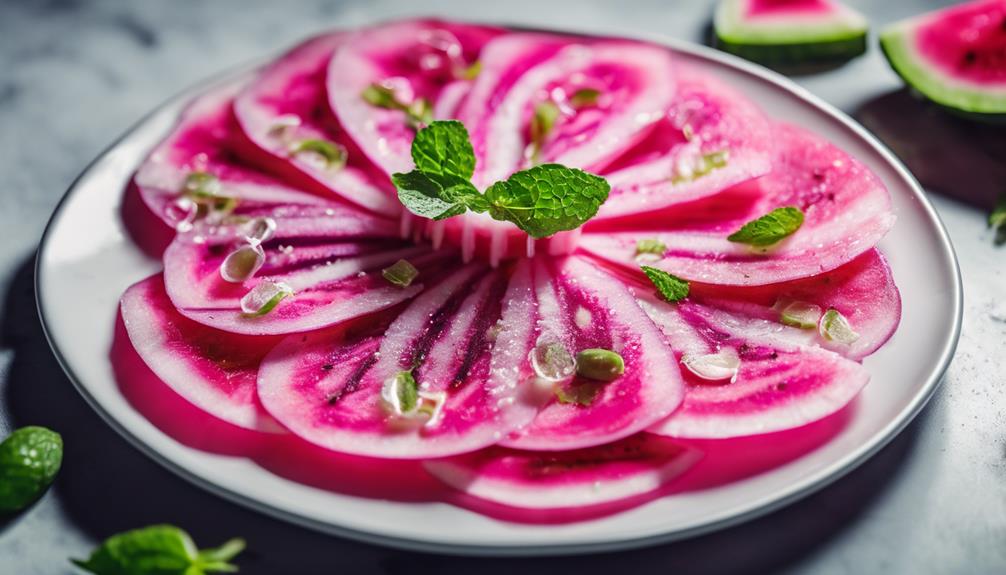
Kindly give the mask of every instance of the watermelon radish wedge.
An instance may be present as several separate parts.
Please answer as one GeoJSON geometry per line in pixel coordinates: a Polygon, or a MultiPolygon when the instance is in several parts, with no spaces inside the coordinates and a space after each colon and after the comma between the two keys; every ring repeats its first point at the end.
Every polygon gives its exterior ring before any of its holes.
{"type": "Polygon", "coordinates": [[[768,173],[772,166],[772,126],[757,106],[743,95],[712,76],[689,66],[678,66],[676,70],[678,85],[676,95],[664,117],[644,139],[604,169],[602,173],[612,186],[611,194],[594,221],[649,212],[715,194],[731,186],[768,173]]]}
{"type": "Polygon", "coordinates": [[[158,274],[131,286],[121,298],[121,313],[130,341],[138,354],[157,376],[176,392],[194,405],[216,417],[239,427],[258,431],[277,432],[282,430],[262,407],[257,395],[256,382],[259,364],[277,342],[277,338],[250,337],[217,331],[183,317],[175,310],[165,292],[162,277],[158,274]]]}
{"type": "Polygon", "coordinates": [[[577,509],[581,513],[591,508],[653,493],[689,469],[702,456],[698,451],[690,450],[664,438],[648,434],[637,434],[618,441],[599,446],[559,452],[523,451],[498,447],[441,460],[431,460],[425,464],[428,471],[450,486],[468,495],[508,507],[539,510],[577,509]]]}
{"type": "Polygon", "coordinates": [[[836,0],[721,0],[714,15],[715,44],[723,50],[753,61],[769,65],[783,65],[816,64],[847,60],[863,54],[866,49],[868,22],[860,13],[836,0]]]}
{"type": "Polygon", "coordinates": [[[451,113],[470,86],[472,72],[478,64],[483,46],[503,31],[495,28],[448,23],[434,20],[412,20],[363,29],[353,34],[336,52],[330,61],[327,87],[330,106],[342,126],[372,162],[389,174],[409,171],[414,167],[409,150],[416,130],[405,111],[368,102],[363,95],[374,85],[390,91],[401,105],[426,106],[428,111],[417,110],[417,115],[431,114],[434,109],[445,114],[451,113]]]}
{"type": "Polygon", "coordinates": [[[268,411],[293,433],[310,442],[333,451],[373,457],[408,459],[439,457],[472,451],[496,443],[503,435],[533,419],[536,407],[518,397],[518,383],[526,376],[520,364],[527,356],[531,340],[533,304],[528,264],[519,265],[509,280],[503,270],[488,271],[482,263],[463,267],[419,296],[378,336],[355,337],[338,331],[291,336],[278,345],[266,359],[259,375],[259,392],[268,411]],[[411,386],[412,402],[417,408],[405,407],[402,391],[405,384],[411,386]],[[418,410],[428,404],[429,411],[418,410]]]}
{"type": "Polygon", "coordinates": [[[716,286],[705,284],[692,284],[689,296],[692,301],[753,319],[752,328],[759,323],[764,331],[804,346],[819,346],[855,360],[860,360],[880,348],[891,336],[899,324],[901,313],[901,300],[887,261],[879,251],[874,248],[848,263],[829,272],[799,280],[763,286],[743,287],[716,286]],[[826,337],[818,325],[803,328],[780,324],[787,302],[793,305],[808,304],[819,309],[822,315],[834,309],[850,327],[853,333],[847,340],[826,337]]]}
{"type": "Polygon", "coordinates": [[[241,215],[274,207],[291,205],[322,206],[332,204],[330,200],[291,188],[274,178],[238,161],[230,149],[233,132],[231,106],[234,96],[245,86],[246,80],[239,80],[210,91],[195,99],[183,112],[175,129],[147,158],[136,173],[134,181],[146,205],[172,229],[187,231],[196,219],[217,216],[197,199],[191,198],[187,185],[191,178],[202,173],[210,175],[216,199],[226,201],[226,215],[241,215]]]}
{"type": "Polygon", "coordinates": [[[397,224],[383,218],[365,215],[351,208],[298,208],[290,206],[249,221],[217,226],[197,225],[190,232],[178,235],[164,253],[165,283],[173,304],[188,318],[221,330],[252,335],[272,335],[306,331],[332,325],[398,304],[416,295],[422,288],[422,282],[439,272],[439,267],[451,259],[451,252],[432,253],[427,246],[412,246],[397,237],[397,224]],[[249,247],[248,227],[264,219],[270,219],[276,228],[271,237],[260,244],[263,254],[261,269],[242,281],[225,281],[221,269],[228,257],[249,247]],[[262,284],[287,285],[293,293],[278,301],[273,309],[260,313],[242,307],[242,299],[262,284]],[[400,259],[406,259],[420,270],[416,282],[404,287],[395,286],[382,276],[382,270],[400,259]]]}
{"type": "MultiPolygon", "coordinates": [[[[548,353],[550,346],[559,346],[569,357],[587,349],[603,349],[618,352],[624,363],[624,373],[612,381],[603,383],[578,375],[550,384],[543,380],[550,370],[546,369],[526,385],[542,396],[543,406],[531,424],[500,443],[516,449],[553,451],[584,448],[603,444],[629,436],[664,418],[680,404],[683,393],[681,376],[672,352],[664,343],[660,333],[621,283],[582,258],[572,257],[555,267],[541,260],[536,266],[535,281],[538,312],[535,352],[548,353]]],[[[561,379],[550,375],[549,380],[561,379]]]]}
{"type": "Polygon", "coordinates": [[[1006,2],[999,0],[980,0],[960,4],[918,16],[894,24],[881,32],[880,41],[884,53],[892,67],[906,82],[927,98],[952,110],[980,119],[1002,120],[1006,112],[1006,60],[1003,56],[1006,45],[1006,2]]]}
{"type": "Polygon", "coordinates": [[[633,270],[639,269],[636,253],[637,241],[654,238],[668,248],[660,258],[648,264],[690,281],[723,285],[764,285],[814,276],[841,266],[874,247],[892,226],[895,219],[889,195],[882,182],[867,167],[826,141],[795,126],[780,124],[773,130],[777,148],[772,173],[711,197],[654,214],[641,221],[598,222],[581,238],[580,246],[591,254],[633,270]],[[747,223],[767,214],[778,207],[798,207],[804,214],[803,224],[795,233],[767,250],[729,241],[728,237],[747,223]]]}
{"type": "Polygon", "coordinates": [[[301,44],[264,69],[236,98],[233,109],[242,137],[236,141],[236,150],[251,163],[261,166],[299,187],[324,196],[335,197],[372,212],[395,216],[401,209],[389,181],[369,164],[367,160],[342,133],[328,111],[324,84],[326,67],[333,51],[345,41],[345,34],[330,34],[316,37],[301,44]]]}
{"type": "Polygon", "coordinates": [[[644,307],[667,337],[670,345],[680,356],[686,383],[685,398],[680,408],[665,420],[649,428],[651,432],[676,438],[701,439],[719,439],[769,433],[798,427],[818,420],[838,411],[852,401],[869,379],[869,374],[860,364],[819,348],[794,345],[781,337],[766,336],[762,321],[749,322],[725,312],[692,303],[671,304],[647,302],[644,307]]]}

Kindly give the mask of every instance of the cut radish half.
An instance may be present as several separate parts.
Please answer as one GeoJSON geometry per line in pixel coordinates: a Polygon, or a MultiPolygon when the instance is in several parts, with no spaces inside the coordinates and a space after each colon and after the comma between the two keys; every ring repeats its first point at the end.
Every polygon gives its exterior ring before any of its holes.
{"type": "Polygon", "coordinates": [[[195,220],[219,214],[208,213],[205,204],[200,211],[200,199],[186,189],[187,179],[203,172],[212,178],[216,194],[221,198],[231,198],[235,202],[227,209],[227,215],[246,215],[286,205],[327,206],[333,204],[331,200],[290,188],[281,181],[238,161],[229,150],[233,133],[231,106],[234,96],[247,84],[247,79],[241,79],[208,92],[193,100],[181,114],[178,124],[165,140],[154,149],[137,171],[134,181],[146,205],[171,228],[183,231],[190,229],[195,220]]]}
{"type": "Polygon", "coordinates": [[[671,346],[683,357],[717,353],[728,348],[740,358],[739,368],[733,380],[714,382],[687,374],[685,398],[680,408],[665,420],[649,428],[651,432],[676,438],[717,439],[762,434],[795,428],[816,421],[836,412],[851,402],[869,380],[869,374],[860,364],[819,348],[794,345],[783,337],[767,336],[760,323],[692,303],[669,304],[652,300],[642,304],[666,336],[671,346]]]}
{"type": "Polygon", "coordinates": [[[192,404],[218,418],[240,427],[259,431],[278,432],[282,429],[262,408],[256,392],[257,372],[262,359],[277,343],[277,338],[244,336],[217,331],[183,317],[175,310],[165,291],[162,276],[158,274],[129,287],[120,301],[122,318],[130,340],[138,355],[162,381],[192,404]]]}
{"type": "Polygon", "coordinates": [[[252,276],[238,283],[225,280],[220,269],[227,258],[242,246],[247,247],[249,222],[217,226],[198,225],[190,232],[178,235],[164,254],[166,287],[173,303],[183,315],[201,323],[227,331],[259,335],[292,333],[321,328],[392,306],[412,297],[421,291],[423,282],[440,272],[440,268],[452,258],[449,252],[431,252],[428,247],[410,245],[397,238],[397,226],[389,220],[363,214],[351,208],[283,208],[272,212],[275,229],[271,238],[261,243],[265,264],[252,276]],[[288,286],[293,293],[274,304],[273,308],[257,315],[242,307],[242,299],[262,283],[288,286]],[[420,276],[407,287],[398,287],[382,277],[381,271],[400,259],[407,259],[420,270],[420,276]]]}
{"type": "Polygon", "coordinates": [[[745,96],[708,74],[688,66],[679,66],[675,69],[678,80],[677,93],[666,114],[645,139],[621,156],[603,171],[613,191],[593,222],[610,218],[641,214],[715,194],[729,187],[768,173],[772,166],[773,146],[772,127],[760,109],[745,96]]]}
{"type": "Polygon", "coordinates": [[[586,349],[605,349],[619,354],[624,364],[624,373],[610,382],[600,382],[579,376],[545,387],[544,405],[531,425],[501,443],[506,446],[519,449],[556,451],[601,445],[633,434],[664,418],[680,404],[683,394],[683,383],[674,355],[664,342],[663,336],[638,305],[623,284],[584,259],[573,257],[567,259],[559,269],[553,269],[543,260],[538,261],[535,277],[538,312],[536,346],[558,345],[573,356],[586,349]]]}
{"type": "Polygon", "coordinates": [[[391,91],[401,106],[422,105],[443,114],[451,115],[471,83],[469,73],[479,60],[482,47],[503,30],[488,27],[457,24],[432,20],[410,20],[360,30],[352,35],[332,58],[328,76],[328,94],[330,106],[349,135],[372,161],[388,174],[411,171],[413,164],[410,153],[416,126],[410,123],[407,111],[369,104],[364,97],[365,92],[374,85],[391,91]]]}
{"type": "Polygon", "coordinates": [[[591,254],[637,271],[636,246],[639,240],[656,240],[668,247],[660,260],[647,264],[688,280],[721,285],[761,285],[809,277],[834,269],[874,247],[893,225],[895,219],[889,194],[880,179],[865,166],[821,138],[799,128],[783,124],[776,127],[774,137],[777,147],[775,163],[770,174],[711,197],[650,215],[644,224],[633,222],[593,226],[579,244],[591,254]],[[802,225],[795,233],[768,249],[756,248],[726,239],[745,224],[783,206],[798,207],[805,215],[802,225]]]}
{"type": "Polygon", "coordinates": [[[292,183],[320,194],[333,194],[340,199],[374,212],[389,215],[396,215],[402,210],[389,180],[372,167],[367,160],[339,130],[326,106],[325,71],[333,52],[348,36],[337,33],[316,37],[301,44],[265,68],[237,98],[234,104],[234,112],[241,129],[238,151],[250,161],[261,165],[292,183]],[[336,155],[346,157],[326,157],[326,150],[336,155]]]}
{"type": "Polygon", "coordinates": [[[533,419],[536,407],[518,398],[518,384],[528,376],[523,364],[531,344],[533,304],[529,264],[519,264],[508,281],[504,270],[488,272],[482,264],[472,264],[458,270],[424,292],[387,327],[383,337],[349,337],[337,331],[288,337],[265,360],[259,379],[259,390],[265,406],[282,424],[307,441],[334,451],[375,457],[409,459],[445,456],[472,451],[496,443],[503,435],[533,419]],[[418,395],[419,409],[404,405],[408,400],[401,387],[411,384],[412,403],[418,395]],[[435,399],[439,403],[426,412],[421,409],[423,401],[435,399]]]}
{"type": "Polygon", "coordinates": [[[652,493],[690,468],[700,457],[699,453],[660,437],[648,434],[638,434],[601,446],[552,453],[517,450],[497,447],[448,459],[428,461],[425,465],[427,470],[450,486],[469,495],[509,507],[545,510],[592,507],[652,493]]]}

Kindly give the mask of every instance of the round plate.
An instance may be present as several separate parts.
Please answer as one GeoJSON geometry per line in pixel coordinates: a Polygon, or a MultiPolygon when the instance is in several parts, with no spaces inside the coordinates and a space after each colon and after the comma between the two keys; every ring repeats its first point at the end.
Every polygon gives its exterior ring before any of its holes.
{"type": "Polygon", "coordinates": [[[887,149],[851,119],[779,75],[708,48],[661,38],[646,38],[677,50],[681,59],[701,65],[725,79],[763,107],[770,116],[813,129],[865,163],[881,177],[891,193],[899,221],[880,246],[890,262],[903,298],[903,320],[893,339],[864,362],[872,377],[848,425],[825,445],[781,467],[720,487],[674,495],[601,519],[558,525],[511,524],[440,502],[407,503],[365,498],[322,490],[281,478],[247,459],[199,451],[175,441],[143,417],[119,391],[109,357],[119,297],[129,285],[159,270],[160,262],[146,257],[128,238],[118,213],[128,180],[146,154],[171,129],[183,105],[197,90],[180,94],[139,123],[90,166],[71,187],[53,215],[40,245],[36,273],[38,306],[47,337],[59,361],[80,392],[111,426],[152,458],[192,482],[229,499],[283,519],[337,535],[409,549],[472,554],[520,555],[592,552],[646,545],[697,535],[759,516],[811,493],[853,469],[891,440],[922,408],[936,388],[958,341],[962,314],[961,281],[954,252],[941,222],[916,181],[887,149]]]}

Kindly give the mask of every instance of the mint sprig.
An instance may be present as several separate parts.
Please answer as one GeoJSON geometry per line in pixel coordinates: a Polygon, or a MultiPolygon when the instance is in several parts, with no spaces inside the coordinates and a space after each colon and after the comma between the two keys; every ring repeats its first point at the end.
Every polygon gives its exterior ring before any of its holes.
{"type": "Polygon", "coordinates": [[[757,247],[765,247],[773,245],[797,231],[802,225],[804,221],[804,214],[798,207],[778,207],[767,214],[745,224],[737,231],[727,237],[730,242],[742,243],[757,247]]]}
{"type": "Polygon", "coordinates": [[[642,266],[642,270],[647,277],[657,289],[663,299],[669,302],[677,302],[687,297],[690,290],[690,284],[686,281],[660,269],[648,266],[642,266]]]}
{"type": "Polygon", "coordinates": [[[578,228],[595,215],[608,196],[611,187],[602,177],[556,164],[545,164],[514,173],[505,181],[496,182],[482,194],[470,181],[475,169],[475,155],[465,126],[458,121],[435,121],[418,132],[412,144],[412,157],[417,169],[407,173],[395,173],[392,178],[402,204],[413,213],[436,221],[469,212],[488,213],[496,220],[511,222],[533,238],[544,238],[559,232],[578,228]]]}
{"type": "Polygon", "coordinates": [[[214,572],[235,572],[239,569],[229,562],[245,548],[245,542],[240,539],[232,539],[220,547],[200,551],[187,533],[180,528],[169,525],[156,525],[117,534],[104,541],[86,560],[72,559],[73,564],[95,575],[201,575],[214,572]]]}

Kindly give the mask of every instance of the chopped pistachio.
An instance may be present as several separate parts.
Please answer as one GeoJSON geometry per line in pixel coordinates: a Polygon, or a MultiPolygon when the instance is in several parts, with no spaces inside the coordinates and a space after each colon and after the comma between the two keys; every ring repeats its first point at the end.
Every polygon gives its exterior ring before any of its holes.
{"type": "Polygon", "coordinates": [[[241,283],[253,277],[265,262],[265,255],[261,246],[257,244],[244,244],[233,251],[222,261],[220,268],[220,275],[226,281],[232,283],[241,283]]]}
{"type": "Polygon", "coordinates": [[[829,308],[822,317],[819,326],[819,332],[824,339],[847,345],[850,345],[859,339],[860,335],[853,330],[846,317],[834,308],[829,308]]]}
{"type": "Polygon", "coordinates": [[[285,298],[294,294],[293,289],[288,285],[282,282],[276,282],[269,280],[264,280],[251,289],[240,301],[242,312],[247,316],[262,316],[270,312],[285,298]]]}
{"type": "Polygon", "coordinates": [[[382,270],[382,276],[390,283],[399,287],[408,287],[415,279],[419,274],[419,270],[412,264],[404,259],[400,259],[392,265],[382,270]]]}
{"type": "Polygon", "coordinates": [[[581,377],[598,381],[609,382],[615,380],[624,373],[624,362],[622,357],[614,351],[598,348],[591,348],[579,352],[576,357],[576,373],[581,377]]]}

